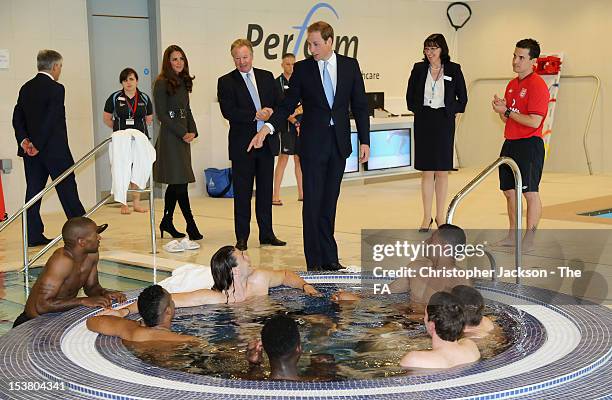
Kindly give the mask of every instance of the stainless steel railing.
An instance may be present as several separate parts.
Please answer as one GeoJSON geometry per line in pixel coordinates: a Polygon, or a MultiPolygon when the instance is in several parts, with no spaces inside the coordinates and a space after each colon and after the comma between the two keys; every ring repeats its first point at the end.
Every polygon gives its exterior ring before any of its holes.
{"type": "MultiPolygon", "coordinates": [[[[23,263],[23,267],[26,295],[29,295],[29,268],[61,239],[61,234],[56,237],[48,244],[30,259],[28,253],[27,214],[27,210],[37,202],[47,193],[54,188],[78,168],[103,149],[113,140],[109,137],[95,147],[73,165],[65,171],[19,209],[0,225],[0,232],[20,216],[22,217],[23,263]]],[[[153,254],[157,253],[156,247],[155,226],[153,189],[153,178],[152,174],[149,180],[149,187],[141,190],[128,190],[128,192],[149,192],[150,223],[151,243],[151,251],[153,254]]],[[[101,200],[90,210],[84,216],[89,216],[103,205],[110,199],[111,195],[109,194],[101,200]]]]}
{"type": "Polygon", "coordinates": [[[516,283],[520,283],[521,259],[521,237],[522,215],[522,179],[519,167],[513,159],[508,157],[500,157],[487,167],[454,196],[448,208],[446,222],[451,224],[456,210],[460,202],[488,176],[500,166],[504,164],[508,165],[512,170],[515,182],[516,200],[516,211],[515,215],[516,219],[515,236],[515,261],[517,274],[516,283]]]}

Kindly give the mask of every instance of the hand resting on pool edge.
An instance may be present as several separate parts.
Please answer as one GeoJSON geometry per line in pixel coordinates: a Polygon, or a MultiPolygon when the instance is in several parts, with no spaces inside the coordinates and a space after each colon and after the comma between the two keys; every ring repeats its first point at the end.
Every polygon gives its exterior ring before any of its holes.
{"type": "Polygon", "coordinates": [[[171,331],[171,323],[175,313],[175,306],[170,294],[159,285],[153,285],[143,289],[136,302],[127,307],[114,310],[110,309],[103,311],[96,316],[88,318],[86,325],[89,330],[105,335],[119,337],[124,340],[132,342],[147,342],[151,341],[162,342],[198,342],[198,338],[188,335],[184,335],[171,331]],[[124,319],[129,313],[137,311],[143,319],[139,321],[124,319]]]}

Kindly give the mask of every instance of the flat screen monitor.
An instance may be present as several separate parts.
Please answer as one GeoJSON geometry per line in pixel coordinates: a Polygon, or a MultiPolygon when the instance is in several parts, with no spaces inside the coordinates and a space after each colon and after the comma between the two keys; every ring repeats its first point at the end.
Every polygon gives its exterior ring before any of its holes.
{"type": "Polygon", "coordinates": [[[411,128],[403,128],[401,129],[379,130],[370,132],[370,154],[369,159],[365,167],[366,170],[378,170],[392,168],[406,167],[411,165],[411,128]]]}
{"type": "Polygon", "coordinates": [[[344,172],[346,173],[359,172],[358,139],[358,134],[355,132],[351,132],[351,143],[352,151],[349,157],[347,158],[344,172]]]}
{"type": "Polygon", "coordinates": [[[367,92],[366,95],[368,102],[369,115],[374,117],[374,109],[384,109],[384,92],[367,92]]]}

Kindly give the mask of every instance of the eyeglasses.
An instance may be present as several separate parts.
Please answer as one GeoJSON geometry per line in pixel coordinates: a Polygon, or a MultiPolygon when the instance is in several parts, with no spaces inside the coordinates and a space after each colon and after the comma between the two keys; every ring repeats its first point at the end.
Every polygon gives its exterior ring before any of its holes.
{"type": "Polygon", "coordinates": [[[424,50],[426,52],[433,52],[441,47],[425,47],[424,50]]]}

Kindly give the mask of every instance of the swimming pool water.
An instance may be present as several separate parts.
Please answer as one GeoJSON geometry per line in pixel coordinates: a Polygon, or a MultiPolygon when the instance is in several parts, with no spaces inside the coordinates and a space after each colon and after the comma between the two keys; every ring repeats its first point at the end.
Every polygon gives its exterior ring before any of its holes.
{"type": "MultiPolygon", "coordinates": [[[[298,322],[301,337],[302,353],[298,367],[302,376],[309,380],[337,380],[382,378],[407,374],[399,366],[400,359],[407,351],[429,349],[432,341],[427,334],[421,318],[408,319],[409,310],[406,305],[406,295],[370,296],[355,304],[339,305],[329,301],[329,296],[339,288],[334,285],[316,285],[325,297],[317,298],[305,296],[298,290],[286,288],[274,289],[269,297],[258,297],[241,304],[205,306],[193,308],[191,312],[182,309],[173,322],[173,330],[201,338],[203,343],[199,345],[185,344],[164,347],[125,343],[129,350],[146,363],[173,370],[228,379],[267,379],[270,370],[266,355],[261,368],[254,368],[246,361],[246,347],[249,342],[260,339],[260,332],[266,320],[279,313],[288,315],[298,322]]],[[[515,331],[519,322],[501,305],[490,306],[486,310],[503,326],[503,333],[494,339],[481,342],[484,359],[493,357],[512,345],[515,331]]]]}

